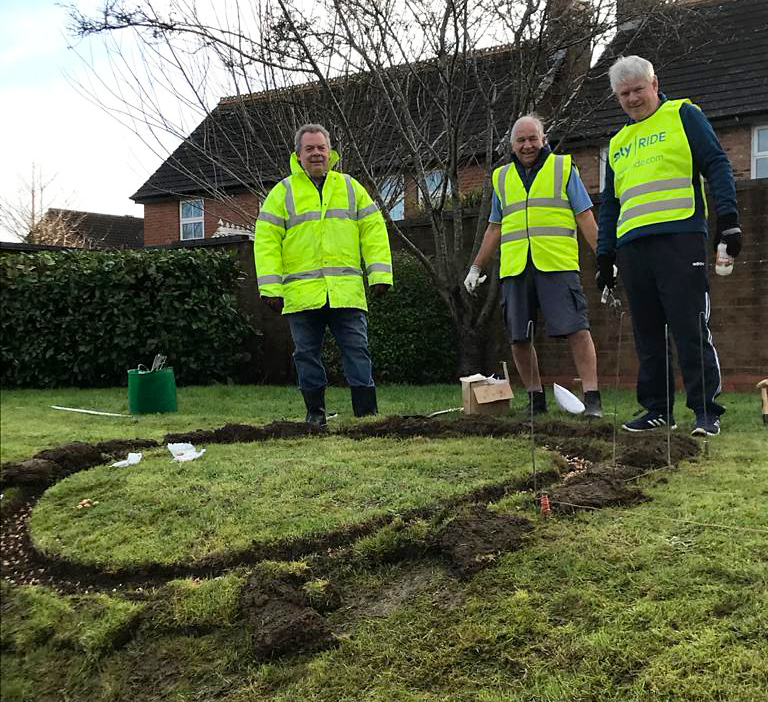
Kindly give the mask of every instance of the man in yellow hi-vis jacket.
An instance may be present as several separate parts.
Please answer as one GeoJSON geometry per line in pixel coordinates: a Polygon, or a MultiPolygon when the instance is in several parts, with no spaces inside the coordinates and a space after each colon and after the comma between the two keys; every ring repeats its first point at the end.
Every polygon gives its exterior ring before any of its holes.
{"type": "Polygon", "coordinates": [[[586,299],[580,283],[577,236],[577,226],[593,250],[596,246],[597,228],[591,209],[592,204],[570,156],[554,155],[547,146],[542,122],[531,114],[517,120],[512,129],[511,141],[513,161],[495,170],[493,176],[494,195],[491,216],[478,253],[464,283],[468,292],[473,295],[477,285],[483,281],[482,270],[494,252],[501,246],[500,277],[502,281],[502,302],[504,319],[516,366],[529,394],[528,412],[546,412],[546,402],[536,356],[531,347],[531,323],[536,324],[538,308],[542,310],[549,336],[567,338],[583,386],[586,417],[601,417],[603,413],[597,378],[596,355],[588,321],[586,299]]]}
{"type": "Polygon", "coordinates": [[[306,124],[297,131],[291,162],[291,174],[272,189],[263,203],[254,231],[254,256],[260,294],[271,308],[287,316],[294,345],[294,358],[300,387],[307,409],[306,422],[320,426],[325,424],[325,390],[327,379],[321,356],[326,326],[334,335],[340,348],[344,372],[351,389],[354,416],[377,414],[377,405],[367,333],[367,308],[363,279],[363,258],[371,294],[382,295],[392,286],[392,263],[386,227],[382,215],[362,185],[348,175],[332,170],[339,157],[331,148],[329,132],[320,124],[306,124]]]}

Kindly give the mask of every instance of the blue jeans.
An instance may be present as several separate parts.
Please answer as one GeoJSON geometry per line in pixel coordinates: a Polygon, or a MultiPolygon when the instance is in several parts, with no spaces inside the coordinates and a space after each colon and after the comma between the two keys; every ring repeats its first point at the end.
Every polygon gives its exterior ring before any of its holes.
{"type": "Polygon", "coordinates": [[[338,344],[341,354],[344,373],[350,387],[373,387],[372,364],[367,335],[367,318],[364,311],[356,308],[330,308],[328,304],[321,308],[287,314],[294,347],[293,357],[297,371],[299,388],[304,391],[326,387],[327,377],[321,358],[322,349],[326,326],[330,328],[338,344]]]}

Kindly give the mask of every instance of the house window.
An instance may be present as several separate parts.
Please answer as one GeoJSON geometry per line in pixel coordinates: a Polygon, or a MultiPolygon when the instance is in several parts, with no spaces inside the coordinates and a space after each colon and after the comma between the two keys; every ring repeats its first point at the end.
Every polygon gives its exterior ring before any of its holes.
{"type": "Polygon", "coordinates": [[[204,214],[203,199],[194,199],[180,202],[180,234],[181,240],[187,240],[204,238],[204,214]]]}
{"type": "Polygon", "coordinates": [[[604,187],[606,171],[606,167],[608,160],[608,156],[609,146],[600,147],[598,159],[599,159],[599,176],[598,191],[601,193],[604,187]]]}
{"type": "Polygon", "coordinates": [[[379,194],[387,207],[391,218],[395,221],[404,219],[404,192],[403,177],[400,175],[385,177],[378,185],[379,194]]]}
{"type": "Polygon", "coordinates": [[[757,179],[764,178],[768,178],[768,125],[756,126],[753,130],[752,157],[752,178],[757,179]]]}
{"type": "MultiPolygon", "coordinates": [[[[444,171],[430,171],[425,173],[425,184],[429,194],[431,202],[435,204],[440,196],[444,180],[444,171]]],[[[420,188],[418,191],[419,204],[424,206],[424,196],[420,188]]],[[[449,197],[452,193],[450,180],[446,189],[446,196],[449,197]]]]}

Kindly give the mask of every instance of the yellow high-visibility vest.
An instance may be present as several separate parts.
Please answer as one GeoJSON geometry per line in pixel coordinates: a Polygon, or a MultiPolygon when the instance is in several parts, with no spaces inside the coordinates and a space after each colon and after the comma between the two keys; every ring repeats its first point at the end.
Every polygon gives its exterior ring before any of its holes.
{"type": "Polygon", "coordinates": [[[494,170],[493,185],[502,208],[500,277],[519,275],[526,267],[529,245],[533,264],[537,269],[545,272],[579,270],[576,220],[567,196],[566,190],[572,167],[571,156],[550,154],[536,175],[529,191],[526,190],[513,162],[494,170]]]}
{"type": "MultiPolygon", "coordinates": [[[[294,152],[291,157],[291,175],[273,187],[262,205],[254,230],[254,257],[260,294],[267,297],[282,297],[284,301],[283,313],[321,308],[328,302],[332,308],[346,307],[367,310],[363,281],[363,258],[369,284],[392,284],[392,262],[386,226],[380,211],[363,186],[349,175],[329,169],[322,190],[322,202],[317,188],[304,171],[294,152]]],[[[330,157],[331,169],[338,160],[338,154],[332,150],[330,157]]]]}
{"type": "Polygon", "coordinates": [[[653,115],[639,122],[625,126],[611,139],[609,149],[610,164],[613,170],[615,195],[620,203],[620,212],[617,224],[617,239],[641,226],[691,218],[695,211],[695,200],[693,182],[693,161],[691,151],[680,116],[682,104],[691,104],[688,99],[663,102],[653,115]]]}

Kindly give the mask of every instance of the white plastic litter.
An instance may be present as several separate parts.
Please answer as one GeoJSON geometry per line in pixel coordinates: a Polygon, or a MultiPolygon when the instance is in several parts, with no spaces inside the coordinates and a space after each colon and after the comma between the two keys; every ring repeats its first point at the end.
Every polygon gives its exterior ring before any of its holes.
{"type": "Polygon", "coordinates": [[[193,445],[189,443],[170,443],[166,446],[173,456],[173,460],[180,462],[195,460],[205,453],[206,449],[202,449],[197,451],[193,445]]]}
{"type": "Polygon", "coordinates": [[[560,409],[571,414],[580,414],[584,412],[585,407],[582,401],[570,391],[554,382],[553,387],[556,402],[560,409]]]}
{"type": "Polygon", "coordinates": [[[141,461],[142,457],[142,453],[128,453],[128,457],[124,460],[118,461],[112,464],[112,467],[126,467],[137,464],[141,461]]]}
{"type": "Polygon", "coordinates": [[[492,375],[490,376],[486,376],[479,373],[476,373],[472,375],[459,378],[460,382],[470,382],[485,381],[488,383],[505,383],[509,381],[505,378],[497,378],[492,375]]]}

